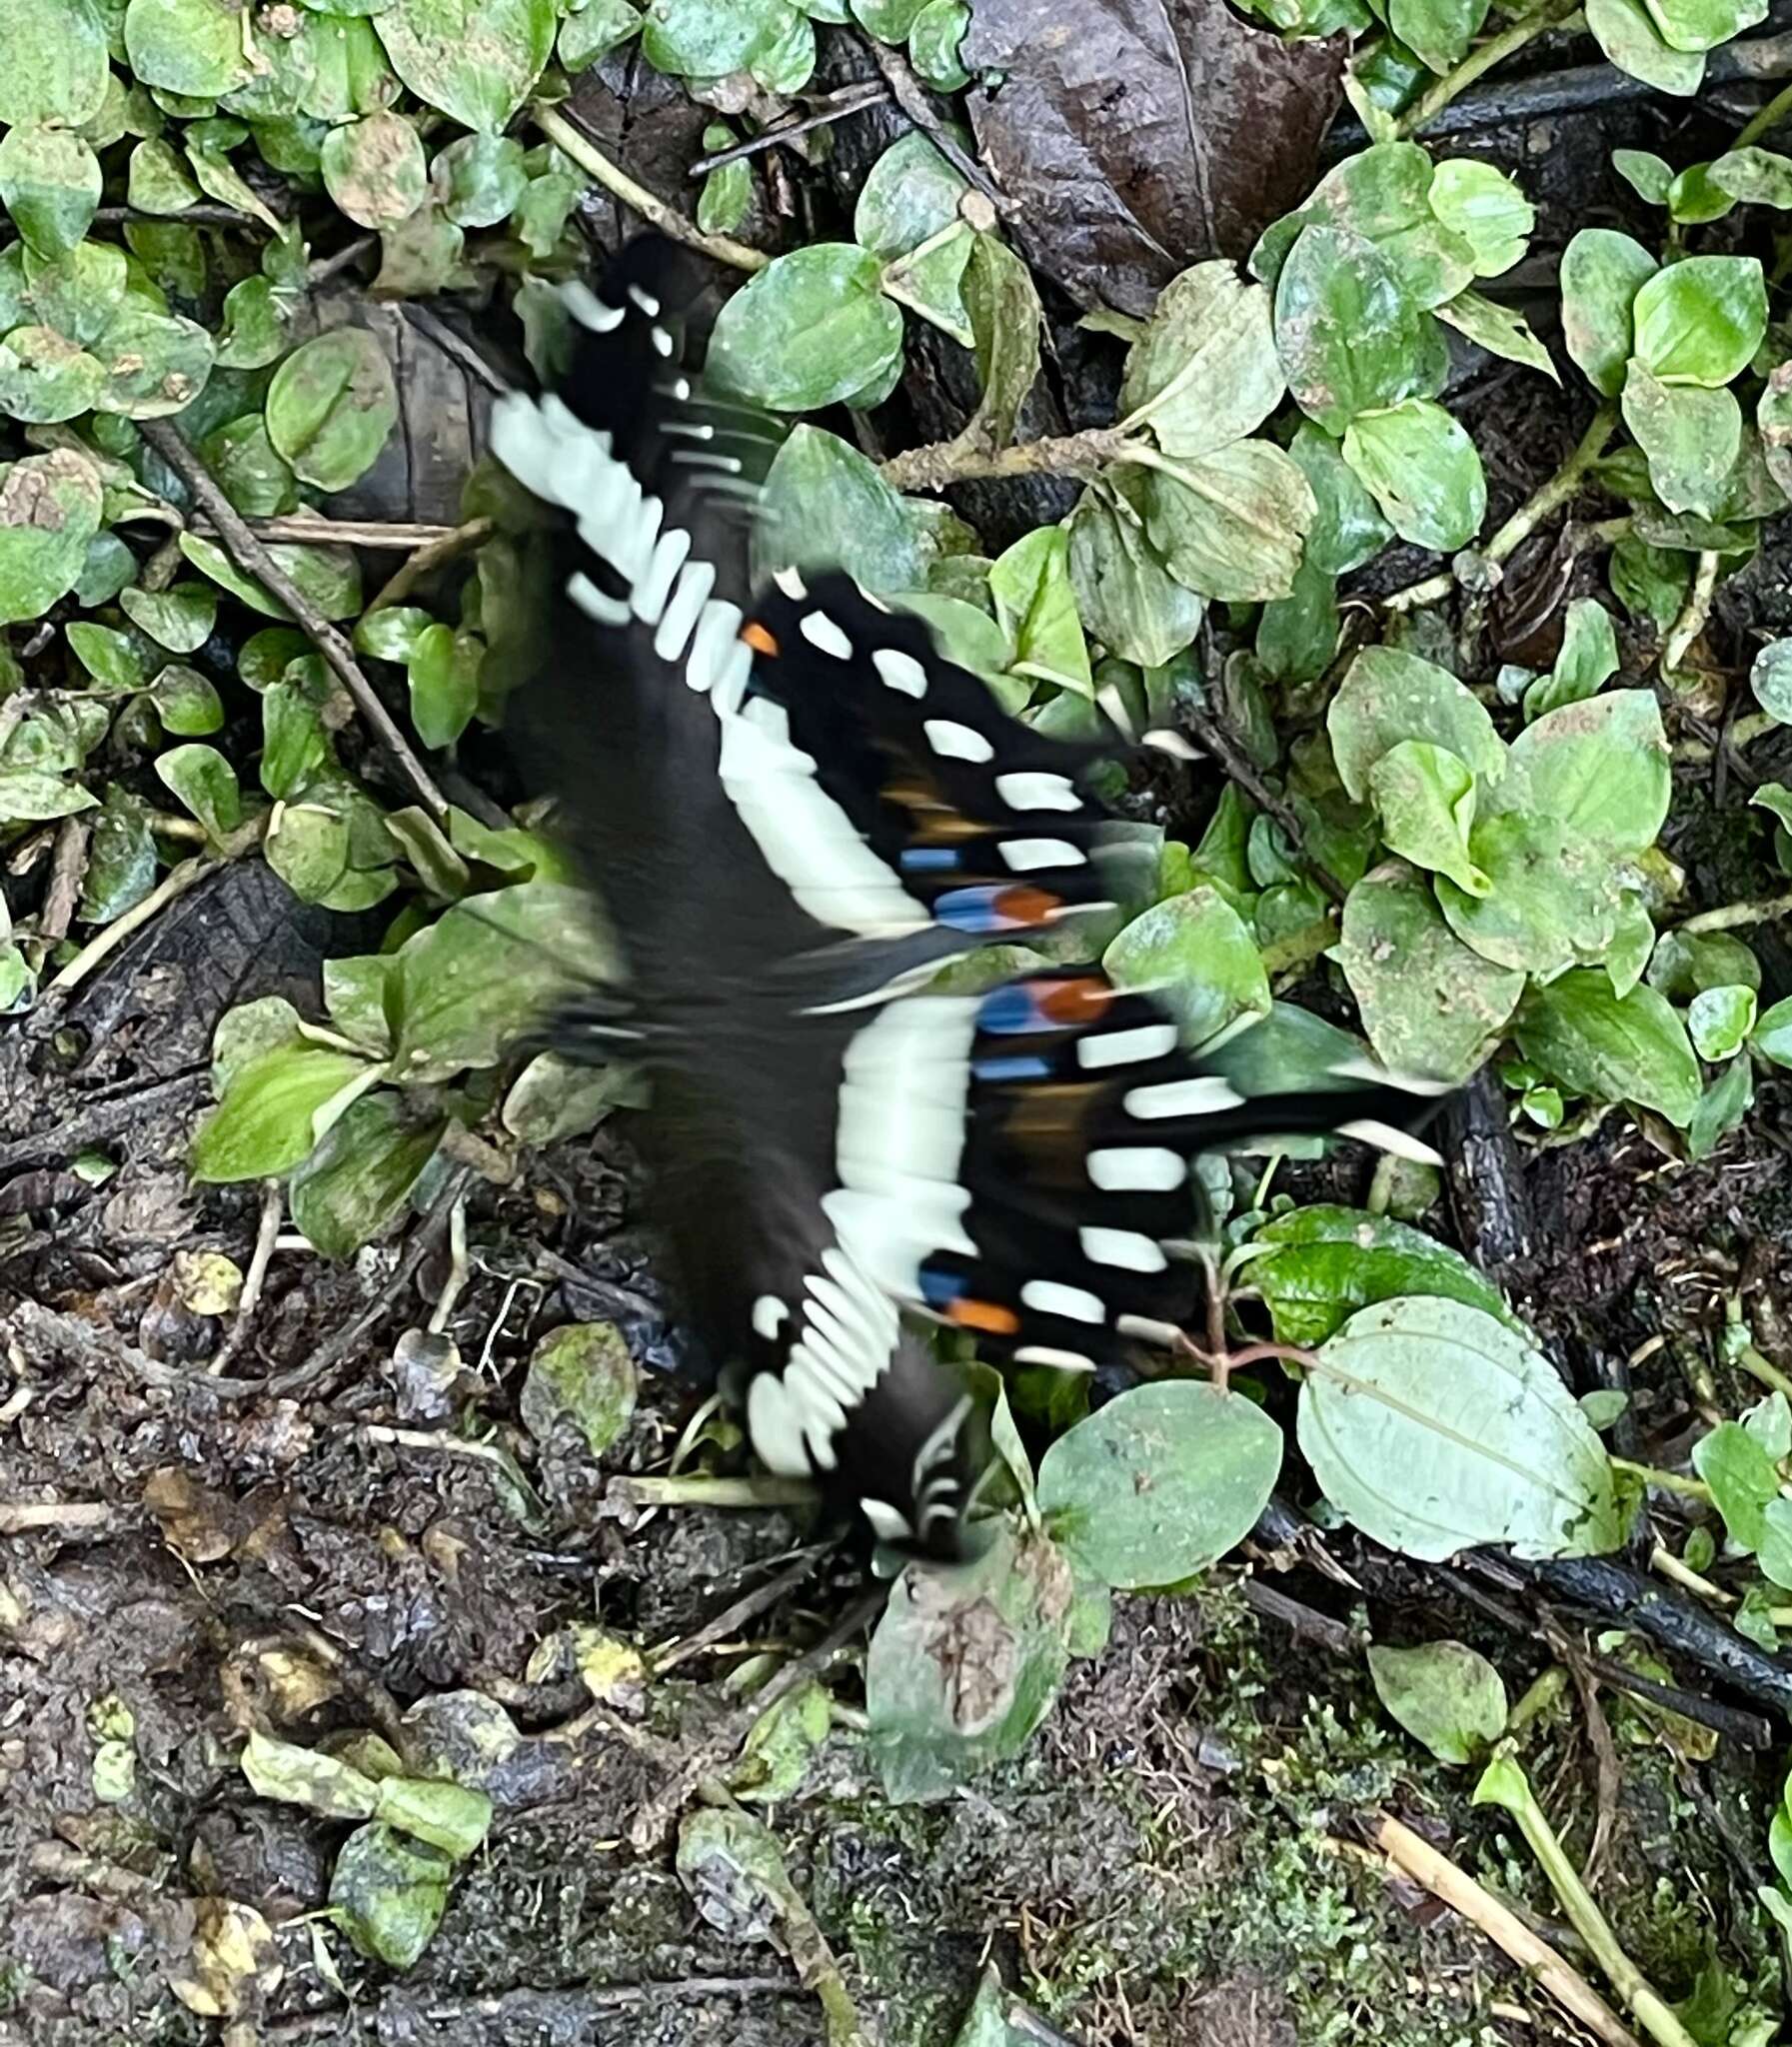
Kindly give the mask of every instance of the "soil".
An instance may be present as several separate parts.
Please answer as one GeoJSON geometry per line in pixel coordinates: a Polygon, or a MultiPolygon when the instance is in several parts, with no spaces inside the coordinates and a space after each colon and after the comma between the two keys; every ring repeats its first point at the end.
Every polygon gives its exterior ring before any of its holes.
{"type": "MultiPolygon", "coordinates": [[[[683,1350],[628,1212],[633,1163],[620,1133],[533,1158],[519,1183],[467,1191],[468,1270],[446,1325],[464,1367],[446,1391],[398,1342],[428,1321],[451,1277],[443,1209],[344,1267],[283,1246],[249,1344],[214,1376],[221,1323],[181,1305],[176,1254],[222,1250],[246,1264],[258,1225],[254,1189],[194,1190],[184,1167],[216,1019],[235,1002],[276,992],[315,1012],[319,963],[364,942],[345,922],[302,910],[262,866],[237,863],[168,910],[68,1005],[12,1027],[0,1056],[0,2044],[151,2047],[219,2036],[179,1999],[210,1898],[251,1904],[275,1928],[280,1977],[246,1994],[232,2044],[370,2041],[385,2047],[806,2047],[827,2037],[822,2008],[775,1945],[702,1917],[666,1849],[633,1850],[631,1820],[730,1708],[741,1641],[694,1656],[654,1684],[643,1718],[594,1712],[578,1678],[530,1659],[559,1628],[586,1619],[655,1648],[677,1642],[787,1565],[807,1530],[786,1512],[631,1507],[618,1477],[664,1464],[701,1396],[671,1373],[683,1350]],[[251,1723],[312,1747],[334,1731],[374,1728],[420,1768],[448,1756],[494,1799],[496,1818],[422,1958],[402,1976],[360,1959],[320,1913],[345,1826],[252,1795],[235,1756],[251,1723]],[[603,1460],[520,1427],[517,1392],[535,1339],[565,1320],[614,1320],[645,1372],[634,1421],[603,1460]],[[98,1187],[66,1163],[89,1149],[117,1167],[98,1187]],[[126,1784],[105,1775],[122,1724],[135,1762],[126,1784]]],[[[1101,2047],[1474,2047],[1580,2038],[1527,1978],[1364,1846],[1371,1816],[1388,1809],[1492,1882],[1571,1957],[1579,1947],[1499,1815],[1469,1806],[1474,1772],[1438,1766],[1387,1724],[1368,1685],[1361,1644],[1456,1635],[1487,1650],[1515,1699],[1550,1656],[1468,1577],[1409,1569],[1336,1533],[1287,1541],[1288,1519],[1187,1595],[1118,1600],[1107,1646],[1080,1664],[1026,1754],[940,1805],[890,1807],[868,1768],[851,1660],[832,1673],[838,1722],[798,1791],[764,1811],[857,2003],[891,2047],[945,2047],[990,1963],[1037,2013],[1015,2038],[1101,2047]]],[[[1570,1146],[1498,1141],[1427,1225],[1478,1250],[1581,1390],[1628,1386],[1625,1454],[1672,1462],[1731,1295],[1774,1355],[1792,1276],[1792,1187],[1783,1078],[1705,1164],[1673,1164],[1619,1113],[1570,1146]]],[[[1773,1965],[1754,1900],[1774,1779],[1734,1741],[1694,1766],[1684,1740],[1608,1689],[1596,1719],[1572,1695],[1549,1710],[1529,1763],[1577,1862],[1588,1860],[1622,1941],[1666,1995],[1686,1996],[1713,1951],[1745,1981],[1773,1965]],[[1606,1722],[1623,1763],[1619,1789],[1599,1783],[1606,1722]]],[[[1611,146],[1668,146],[1660,106],[1634,103],[1479,133],[1460,146],[1522,168],[1543,209],[1537,255],[1630,202],[1607,166],[1611,146]]],[[[1763,830],[1723,755],[1685,763],[1669,847],[1697,905],[1760,890],[1763,830]]],[[[1574,439],[1573,405],[1472,362],[1454,399],[1487,459],[1497,518],[1548,474],[1574,439]]],[[[1729,587],[1707,640],[1710,665],[1734,675],[1784,608],[1792,567],[1783,539],[1729,587]]],[[[748,1649],[810,1642],[864,1589],[858,1565],[838,1557],[749,1625],[748,1649]]],[[[1305,1189],[1361,1200],[1367,1166],[1332,1164],[1305,1189]]],[[[1765,932],[1766,1002],[1792,992],[1792,958],[1765,932]]],[[[1792,779],[1792,735],[1750,751],[1755,773],[1792,779]]],[[[646,114],[688,156],[680,95],[646,114]]],[[[1677,1669],[1688,1690],[1747,1705],[1706,1671],[1677,1669]]]]}

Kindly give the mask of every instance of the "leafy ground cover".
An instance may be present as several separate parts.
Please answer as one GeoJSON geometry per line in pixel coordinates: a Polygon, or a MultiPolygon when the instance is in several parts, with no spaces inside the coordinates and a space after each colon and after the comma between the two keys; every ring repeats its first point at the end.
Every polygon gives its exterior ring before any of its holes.
{"type": "Polygon", "coordinates": [[[1612,0],[1495,11],[1473,0],[1065,9],[1061,34],[1008,0],[304,1],[11,0],[0,18],[0,1274],[5,2038],[948,2042],[1627,2039],[1759,2047],[1779,2036],[1792,1905],[1783,1747],[1792,1701],[1792,1392],[1783,1106],[1792,1049],[1792,640],[1785,640],[1792,391],[1777,215],[1792,205],[1783,131],[1785,55],[1749,0],[1612,0]],[[1077,735],[1108,705],[1188,732],[1202,763],[1110,782],[1137,835],[1133,896],[1095,941],[1116,981],[1167,984],[1181,1030],[1256,1087],[1297,1085],[1355,1048],[1462,1085],[1442,1175],[1339,1153],[1243,1158],[1204,1174],[1221,1231],[1199,1371],[1120,1384],[984,1373],[1001,1465],[982,1559],[866,1588],[808,1543],[803,1490],[749,1472],[735,1422],[676,1383],[682,1338],[629,1216],[631,1075],[533,1051],[528,1026],[606,965],[563,857],[502,753],[503,708],[540,656],[537,512],[480,454],[484,385],[459,331],[510,305],[538,362],[554,347],[555,283],[642,215],[711,254],[710,374],[793,421],[766,488],[765,567],[839,557],[1030,721],[1077,735]]]}

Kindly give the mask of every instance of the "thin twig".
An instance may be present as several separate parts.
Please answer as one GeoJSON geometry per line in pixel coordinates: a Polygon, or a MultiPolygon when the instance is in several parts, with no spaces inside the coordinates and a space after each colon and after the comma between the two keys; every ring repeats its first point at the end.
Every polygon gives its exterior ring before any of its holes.
{"type": "Polygon", "coordinates": [[[116,1518],[117,1510],[105,1502],[0,1502],[0,1534],[16,1534],[42,1528],[69,1529],[106,1527],[116,1518]]]}
{"type": "Polygon", "coordinates": [[[257,1236],[230,1330],[207,1367],[214,1375],[223,1374],[240,1353],[252,1331],[284,1216],[284,1195],[281,1181],[277,1177],[264,1181],[257,1236]]]}
{"type": "Polygon", "coordinates": [[[110,1140],[122,1129],[160,1115],[184,1112],[209,1082],[208,1068],[177,1073],[147,1085],[134,1085],[125,1095],[63,1118],[41,1131],[25,1133],[0,1144],[0,1173],[50,1160],[65,1159],[85,1148],[110,1140]]]}
{"type": "Polygon", "coordinates": [[[63,820],[57,830],[51,869],[38,922],[38,935],[42,940],[56,944],[67,936],[79,899],[86,870],[92,823],[86,816],[71,816],[63,820]]]}
{"type": "Polygon", "coordinates": [[[1116,428],[1099,428],[1059,437],[1048,437],[991,451],[964,445],[961,438],[916,448],[891,458],[879,467],[884,480],[899,492],[937,491],[960,481],[1013,478],[1035,475],[1080,475],[1094,472],[1118,458],[1128,441],[1116,428]]]}
{"type": "Polygon", "coordinates": [[[1761,1753],[1774,1746],[1774,1728],[1764,1717],[1691,1692],[1636,1671],[1614,1659],[1590,1653],[1583,1658],[1587,1670],[1614,1687],[1738,1742],[1742,1747],[1761,1753]]]}
{"type": "Polygon", "coordinates": [[[545,137],[615,197],[669,237],[731,267],[752,273],[765,269],[771,261],[764,253],[727,236],[704,234],[693,222],[612,163],[591,137],[573,123],[561,110],[538,101],[532,109],[532,119],[545,137]]]}
{"type": "Polygon", "coordinates": [[[1695,572],[1683,607],[1664,639],[1660,659],[1660,673],[1669,687],[1678,690],[1682,687],[1679,679],[1681,665],[1704,629],[1709,617],[1721,567],[1721,558],[1717,552],[1707,550],[1698,554],[1695,572]]]}
{"type": "Polygon", "coordinates": [[[1431,86],[1395,124],[1395,135],[1406,140],[1418,133],[1456,97],[1486,73],[1545,32],[1559,28],[1566,29],[1576,22],[1579,10],[1572,0],[1566,5],[1559,3],[1534,15],[1525,16],[1473,49],[1463,60],[1431,86]]]}
{"type": "Polygon", "coordinates": [[[756,1723],[782,1699],[823,1672],[845,1651],[882,1609],[889,1592],[882,1585],[859,1600],[817,1646],[782,1666],[756,1695],[729,1716],[690,1756],[673,1780],[641,1806],[631,1824],[628,1837],[639,1853],[654,1850],[686,1802],[736,1753],[756,1723]]]}
{"type": "Polygon", "coordinates": [[[1634,2035],[1588,1981],[1562,1957],[1471,1876],[1395,1818],[1382,1815],[1373,1836],[1389,1862],[1475,1926],[1606,2047],[1640,2047],[1634,2035]]]}
{"type": "Polygon", "coordinates": [[[787,1569],[737,1599],[689,1635],[670,1642],[649,1653],[649,1661],[656,1676],[660,1676],[739,1632],[762,1614],[769,1611],[806,1582],[829,1551],[827,1545],[815,1545],[800,1552],[787,1569]]]}
{"type": "Polygon", "coordinates": [[[283,604],[335,672],[379,742],[429,812],[438,822],[447,815],[448,804],[359,664],[347,639],[324,619],[239,515],[197,454],[168,419],[139,421],[139,430],[161,458],[184,480],[199,505],[218,528],[221,540],[235,563],[283,604]]]}
{"type": "Polygon", "coordinates": [[[379,591],[365,610],[367,614],[402,603],[422,579],[447,562],[483,543],[495,531],[495,522],[488,517],[470,519],[457,527],[437,529],[427,541],[422,542],[379,591]]]}
{"type": "MultiPolygon", "coordinates": [[[[330,544],[371,550],[407,553],[429,547],[466,529],[434,523],[336,520],[317,514],[294,514],[245,521],[252,534],[268,543],[330,544]]],[[[211,532],[211,521],[201,518],[192,522],[192,530],[203,535],[211,532]]]]}
{"type": "Polygon", "coordinates": [[[207,856],[195,856],[171,869],[155,889],[101,931],[45,988],[44,999],[66,995],[137,931],[155,919],[163,909],[223,867],[223,861],[207,856]]]}
{"type": "Polygon", "coordinates": [[[832,96],[829,102],[801,118],[763,129],[757,134],[714,153],[697,159],[689,168],[688,177],[696,179],[851,116],[892,98],[888,86],[867,81],[832,96]]]}
{"type": "Polygon", "coordinates": [[[1698,914],[1683,921],[1675,929],[1686,935],[1728,931],[1776,921],[1792,912],[1792,891],[1771,898],[1732,904],[1698,914]]]}
{"type": "Polygon", "coordinates": [[[927,93],[900,51],[866,32],[858,37],[886,79],[900,110],[915,127],[923,132],[943,158],[1005,217],[1019,212],[1019,202],[1001,192],[981,164],[967,153],[933,107],[927,93]]]}

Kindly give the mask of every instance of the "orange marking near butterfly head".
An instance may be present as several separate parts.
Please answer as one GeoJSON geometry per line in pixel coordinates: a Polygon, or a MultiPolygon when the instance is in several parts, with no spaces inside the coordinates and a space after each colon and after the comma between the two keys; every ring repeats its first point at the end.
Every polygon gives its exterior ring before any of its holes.
{"type": "Polygon", "coordinates": [[[946,1310],[947,1318],[958,1326],[997,1335],[1012,1335],[1019,1331],[1019,1317],[998,1303],[963,1297],[952,1303],[946,1310]]]}
{"type": "Polygon", "coordinates": [[[1106,982],[1085,977],[1078,979],[1043,985],[1036,999],[1039,1010],[1046,1019],[1057,1024],[1074,1025],[1092,1022],[1103,1014],[1112,1000],[1114,992],[1106,982]]]}
{"type": "Polygon", "coordinates": [[[768,657],[776,657],[780,651],[778,641],[765,626],[756,621],[749,621],[740,628],[739,638],[757,652],[768,657]]]}
{"type": "Polygon", "coordinates": [[[1043,925],[1062,906],[1060,898],[1040,889],[1018,886],[1002,890],[994,898],[991,907],[998,915],[1012,923],[1025,926],[1043,925]]]}

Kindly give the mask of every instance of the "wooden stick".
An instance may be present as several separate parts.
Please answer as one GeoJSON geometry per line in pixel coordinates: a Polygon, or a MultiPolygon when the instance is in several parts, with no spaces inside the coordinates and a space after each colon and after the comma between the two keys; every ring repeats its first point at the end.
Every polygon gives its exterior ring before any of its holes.
{"type": "Polygon", "coordinates": [[[1380,1816],[1374,1840],[1392,1864],[1474,1925],[1607,2047],[1640,2047],[1640,2043],[1586,1979],[1479,1883],[1391,1815],[1380,1816]]]}

